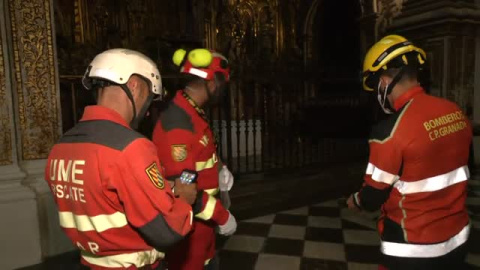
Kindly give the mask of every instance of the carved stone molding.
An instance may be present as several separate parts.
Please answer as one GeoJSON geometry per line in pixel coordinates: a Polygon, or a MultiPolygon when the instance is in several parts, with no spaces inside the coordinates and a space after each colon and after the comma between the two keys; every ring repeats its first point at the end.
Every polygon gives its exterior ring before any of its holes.
{"type": "Polygon", "coordinates": [[[401,14],[404,2],[408,0],[375,0],[376,5],[375,9],[378,14],[376,28],[376,33],[377,37],[384,34],[389,26],[392,24],[393,20],[401,14]]]}
{"type": "Polygon", "coordinates": [[[58,91],[55,78],[56,72],[56,67],[54,62],[53,31],[51,24],[51,9],[49,0],[9,0],[14,59],[14,67],[18,105],[19,130],[21,141],[21,157],[25,160],[39,159],[46,158],[51,147],[59,136],[59,118],[57,97],[58,91]]]}
{"type": "Polygon", "coordinates": [[[3,43],[1,32],[0,35],[0,131],[0,165],[7,165],[12,163],[12,149],[11,126],[9,104],[7,96],[6,79],[6,75],[4,62],[3,49],[3,43]]]}

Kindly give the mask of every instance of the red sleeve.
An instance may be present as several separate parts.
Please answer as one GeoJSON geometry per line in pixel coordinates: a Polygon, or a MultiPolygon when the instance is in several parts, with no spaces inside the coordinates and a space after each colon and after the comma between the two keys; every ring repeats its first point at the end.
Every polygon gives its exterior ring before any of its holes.
{"type": "Polygon", "coordinates": [[[130,224],[138,228],[148,230],[143,233],[155,237],[162,237],[166,238],[174,236],[168,235],[172,230],[177,241],[178,235],[184,236],[191,230],[192,212],[191,206],[179,199],[175,198],[168,184],[165,182],[162,169],[159,165],[157,154],[154,145],[146,139],[138,139],[130,144],[123,152],[122,156],[116,164],[119,174],[113,179],[111,184],[114,185],[125,208],[125,213],[130,224]]]}
{"type": "Polygon", "coordinates": [[[201,205],[198,206],[199,209],[195,209],[196,214],[195,217],[204,220],[210,220],[214,221],[217,225],[224,225],[227,221],[230,214],[223,206],[220,201],[213,196],[203,192],[202,201],[201,205]]]}
{"type": "Polygon", "coordinates": [[[370,141],[370,152],[369,163],[366,172],[365,180],[367,184],[379,189],[383,189],[389,187],[398,180],[400,169],[402,165],[402,158],[401,145],[392,138],[392,139],[380,142],[376,141],[370,141]]]}
{"type": "Polygon", "coordinates": [[[399,146],[394,140],[390,139],[391,140],[379,141],[374,140],[370,141],[370,155],[369,162],[364,179],[365,181],[360,191],[354,195],[354,202],[360,207],[370,211],[374,211],[380,208],[381,206],[389,198],[390,189],[397,180],[402,163],[402,154],[399,146]]]}

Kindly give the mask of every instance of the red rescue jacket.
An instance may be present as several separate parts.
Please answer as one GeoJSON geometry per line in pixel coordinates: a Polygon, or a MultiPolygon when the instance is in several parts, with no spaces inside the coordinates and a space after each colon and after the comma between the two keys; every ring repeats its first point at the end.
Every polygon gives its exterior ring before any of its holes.
{"type": "Polygon", "coordinates": [[[45,178],[51,188],[59,213],[60,225],[72,241],[82,252],[82,263],[94,269],[133,269],[158,263],[166,249],[183,238],[191,229],[193,215],[191,206],[174,197],[168,184],[164,181],[162,168],[159,164],[155,147],[152,142],[131,129],[123,118],[113,110],[99,106],[91,106],[86,108],[82,119],[74,128],[67,132],[53,148],[48,158],[45,178]]]}

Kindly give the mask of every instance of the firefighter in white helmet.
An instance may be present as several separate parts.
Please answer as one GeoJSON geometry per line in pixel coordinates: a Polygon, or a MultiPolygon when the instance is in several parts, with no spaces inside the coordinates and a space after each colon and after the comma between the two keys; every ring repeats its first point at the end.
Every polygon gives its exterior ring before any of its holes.
{"type": "Polygon", "coordinates": [[[83,79],[84,86],[91,91],[98,91],[97,105],[86,107],[82,118],[79,123],[65,134],[53,148],[49,156],[46,171],[46,180],[52,192],[59,211],[60,225],[76,247],[81,250],[81,263],[92,269],[135,269],[139,268],[160,269],[165,251],[180,240],[191,230],[193,215],[191,205],[195,203],[197,191],[195,185],[184,185],[178,180],[176,184],[175,196],[163,177],[163,169],[159,162],[154,144],[132,129],[138,125],[155,95],[162,96],[161,76],[154,62],[140,52],[124,49],[112,49],[101,53],[94,58],[87,70],[83,79]]]}

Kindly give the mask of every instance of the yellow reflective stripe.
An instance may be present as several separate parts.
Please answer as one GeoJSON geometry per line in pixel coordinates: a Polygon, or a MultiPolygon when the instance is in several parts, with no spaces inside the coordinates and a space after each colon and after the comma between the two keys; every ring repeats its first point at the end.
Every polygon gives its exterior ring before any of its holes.
{"type": "Polygon", "coordinates": [[[211,156],[213,157],[205,161],[197,162],[195,164],[197,173],[198,172],[207,169],[213,168],[216,162],[217,164],[218,160],[218,159],[215,153],[211,156]]]}
{"type": "Polygon", "coordinates": [[[204,266],[207,266],[211,260],[212,259],[209,259],[205,261],[204,266]]]}
{"type": "Polygon", "coordinates": [[[164,258],[165,254],[154,249],[150,250],[132,253],[122,254],[107,256],[98,256],[82,251],[82,258],[87,262],[93,265],[110,268],[128,268],[134,266],[137,268],[153,264],[158,260],[164,258]]]}
{"type": "Polygon", "coordinates": [[[212,188],[214,189],[210,189],[204,190],[206,193],[212,196],[214,196],[218,194],[219,192],[219,188],[212,188]]]}
{"type": "Polygon", "coordinates": [[[126,226],[128,222],[124,213],[118,212],[108,215],[86,216],[88,215],[76,215],[71,212],[59,212],[59,218],[61,227],[69,229],[73,228],[83,232],[88,231],[93,231],[102,232],[114,228],[120,228],[126,226]]]}
{"type": "Polygon", "coordinates": [[[212,218],[217,201],[213,196],[209,196],[208,200],[205,206],[203,211],[197,214],[196,217],[204,220],[208,220],[212,218]]]}

